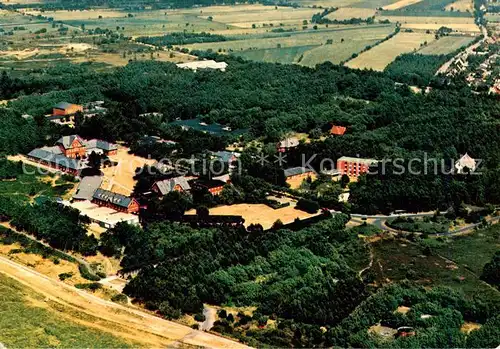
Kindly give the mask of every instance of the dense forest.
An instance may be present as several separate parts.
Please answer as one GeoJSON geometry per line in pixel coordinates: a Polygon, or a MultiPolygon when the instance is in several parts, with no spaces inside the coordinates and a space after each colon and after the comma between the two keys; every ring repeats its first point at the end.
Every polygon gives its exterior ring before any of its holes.
{"type": "Polygon", "coordinates": [[[344,228],[349,217],[338,215],[305,228],[295,231],[277,228],[264,232],[257,227],[212,229],[196,229],[173,223],[150,224],[144,230],[121,223],[101,236],[101,251],[105,254],[123,258],[121,264],[127,271],[143,267],[124,289],[126,293],[144,303],[146,307],[168,318],[177,318],[186,312],[202,318],[203,303],[235,307],[256,306],[253,315],[229,314],[224,310],[219,312],[219,320],[215,322],[213,330],[235,337],[255,346],[264,344],[287,347],[316,347],[320,346],[357,347],[492,347],[498,339],[498,312],[500,308],[500,298],[488,298],[480,291],[473,297],[466,297],[461,292],[442,287],[429,289],[405,282],[375,289],[369,285],[370,280],[359,277],[356,272],[368,264],[368,249],[357,236],[358,230],[344,228]],[[400,337],[390,342],[370,334],[369,328],[377,323],[393,328],[410,325],[418,334],[413,337],[400,337]],[[460,329],[465,321],[483,324],[480,330],[467,337],[460,329]],[[401,306],[411,308],[407,314],[399,313],[395,310],[401,306]],[[275,326],[265,326],[271,321],[275,322],[275,326]]]}
{"type": "Polygon", "coordinates": [[[136,38],[136,42],[137,41],[152,45],[172,47],[172,45],[183,45],[195,43],[212,42],[217,42],[226,41],[227,39],[224,35],[212,34],[203,32],[199,33],[173,32],[162,36],[158,36],[148,37],[150,36],[140,37],[136,38]]]}
{"type": "Polygon", "coordinates": [[[433,78],[435,73],[439,67],[452,57],[452,55],[424,55],[411,53],[407,53],[399,56],[384,69],[387,75],[397,81],[405,84],[418,86],[423,88],[427,87],[433,78]]]}

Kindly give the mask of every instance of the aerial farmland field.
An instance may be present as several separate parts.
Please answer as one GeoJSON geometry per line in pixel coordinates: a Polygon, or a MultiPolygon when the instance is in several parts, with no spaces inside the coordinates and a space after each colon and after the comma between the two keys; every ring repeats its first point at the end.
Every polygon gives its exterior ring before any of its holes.
{"type": "Polygon", "coordinates": [[[467,12],[467,11],[471,13],[474,11],[473,1],[471,0],[458,0],[454,2],[449,4],[445,6],[446,11],[454,11],[467,12]]]}
{"type": "Polygon", "coordinates": [[[418,49],[425,42],[430,43],[435,40],[434,35],[422,33],[402,33],[400,32],[392,38],[384,42],[361,54],[357,57],[347,62],[345,65],[351,68],[362,69],[371,69],[381,71],[398,56],[403,53],[411,52],[418,49]]]}
{"type": "Polygon", "coordinates": [[[333,20],[344,20],[354,18],[360,18],[365,19],[371,17],[375,15],[376,11],[375,9],[365,8],[355,8],[343,7],[327,15],[326,18],[333,20]]]}
{"type": "Polygon", "coordinates": [[[420,49],[417,53],[421,54],[430,55],[435,55],[446,54],[451,53],[460,48],[466,46],[471,43],[474,39],[474,37],[466,36],[445,36],[420,49]]]}
{"type": "Polygon", "coordinates": [[[188,45],[184,46],[190,50],[195,49],[205,50],[210,49],[215,51],[230,52],[235,52],[242,51],[237,54],[253,59],[285,63],[297,62],[302,54],[307,57],[305,65],[314,65],[325,61],[340,62],[348,58],[354,53],[358,52],[366,46],[384,38],[395,30],[393,25],[373,25],[371,26],[354,26],[344,29],[334,29],[313,31],[285,33],[285,34],[259,38],[211,43],[203,43],[188,45]],[[307,47],[317,51],[309,54],[303,47],[307,47]],[[296,56],[291,60],[291,54],[295,52],[296,56]],[[326,56],[322,58],[320,54],[325,52],[326,56]],[[289,48],[299,47],[296,51],[289,48]],[[287,50],[280,55],[280,50],[287,50]],[[321,45],[330,47],[322,49],[321,45]],[[331,39],[331,45],[326,43],[331,39]],[[283,60],[277,59],[283,55],[283,60]],[[264,52],[263,49],[272,50],[264,52]]]}
{"type": "MultiPolygon", "coordinates": [[[[462,16],[458,17],[450,16],[441,16],[439,17],[407,15],[396,16],[392,15],[389,16],[384,13],[380,16],[375,17],[379,20],[388,20],[392,23],[400,22],[402,28],[408,29],[425,31],[428,30],[438,30],[440,27],[445,26],[452,29],[453,31],[458,32],[476,33],[480,31],[478,26],[474,23],[474,18],[469,16],[462,16]]],[[[442,12],[446,14],[451,12],[442,12]]],[[[395,11],[391,11],[393,14],[395,11]]]]}
{"type": "Polygon", "coordinates": [[[334,64],[338,64],[349,59],[353,53],[361,52],[366,46],[375,44],[378,40],[349,40],[343,43],[336,43],[329,45],[323,45],[312,49],[305,52],[301,61],[300,62],[301,65],[313,67],[318,64],[328,61],[334,64]]]}

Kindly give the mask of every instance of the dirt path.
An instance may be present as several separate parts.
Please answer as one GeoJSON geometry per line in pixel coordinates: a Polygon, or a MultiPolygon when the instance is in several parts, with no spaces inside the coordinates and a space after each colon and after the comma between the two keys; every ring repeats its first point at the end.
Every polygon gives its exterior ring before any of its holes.
{"type": "Polygon", "coordinates": [[[370,259],[369,265],[358,272],[358,276],[362,281],[362,275],[364,272],[372,267],[374,259],[373,248],[372,250],[371,244],[368,244],[370,259]]]}
{"type": "Polygon", "coordinates": [[[203,314],[205,317],[205,321],[201,324],[200,329],[200,330],[204,331],[208,331],[213,327],[214,323],[216,320],[216,310],[213,308],[209,306],[205,305],[203,310],[203,314]]]}
{"type": "Polygon", "coordinates": [[[214,348],[247,348],[243,345],[218,336],[195,330],[185,326],[159,318],[136,308],[123,306],[112,302],[107,301],[41,274],[29,268],[13,262],[0,256],[0,272],[30,288],[35,292],[45,296],[47,307],[51,304],[56,304],[70,310],[67,315],[69,320],[89,326],[138,343],[142,346],[155,347],[175,346],[180,344],[184,344],[214,348]],[[94,320],[85,320],[86,316],[94,320]]]}

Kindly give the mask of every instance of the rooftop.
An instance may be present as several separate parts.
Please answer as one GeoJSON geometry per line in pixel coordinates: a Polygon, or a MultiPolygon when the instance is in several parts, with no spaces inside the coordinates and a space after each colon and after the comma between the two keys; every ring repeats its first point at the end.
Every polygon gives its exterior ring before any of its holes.
{"type": "Polygon", "coordinates": [[[92,199],[96,199],[102,201],[108,202],[113,204],[124,208],[128,208],[133,199],[124,195],[116,193],[106,190],[99,188],[98,188],[93,195],[92,199]]]}
{"type": "Polygon", "coordinates": [[[367,164],[369,165],[374,164],[378,162],[378,160],[374,159],[367,158],[363,158],[351,157],[343,156],[336,161],[338,161],[355,162],[353,163],[367,164]]]}
{"type": "Polygon", "coordinates": [[[66,102],[61,102],[54,105],[55,110],[56,109],[59,109],[64,110],[69,108],[75,104],[73,104],[66,102]]]}
{"type": "Polygon", "coordinates": [[[164,195],[174,190],[175,186],[178,185],[184,190],[190,190],[191,188],[186,178],[181,176],[169,179],[162,180],[155,183],[160,191],[162,195],[164,195]]]}
{"type": "Polygon", "coordinates": [[[75,159],[68,158],[62,155],[53,153],[49,151],[39,148],[37,148],[28,153],[28,156],[45,161],[49,163],[55,164],[62,167],[75,170],[80,170],[88,167],[81,162],[75,159]]]}
{"type": "Polygon", "coordinates": [[[80,136],[76,135],[71,135],[67,136],[63,136],[55,143],[60,144],[66,149],[70,149],[75,139],[77,139],[80,143],[84,144],[84,142],[82,138],[80,136]]]}
{"type": "Polygon", "coordinates": [[[102,176],[89,176],[83,178],[79,184],[76,192],[73,196],[73,199],[82,200],[91,200],[96,190],[101,186],[102,182],[102,176]]]}
{"type": "Polygon", "coordinates": [[[313,173],[314,171],[310,169],[303,167],[292,167],[294,168],[289,168],[284,170],[284,173],[285,177],[289,177],[301,174],[309,173],[313,173]]]}

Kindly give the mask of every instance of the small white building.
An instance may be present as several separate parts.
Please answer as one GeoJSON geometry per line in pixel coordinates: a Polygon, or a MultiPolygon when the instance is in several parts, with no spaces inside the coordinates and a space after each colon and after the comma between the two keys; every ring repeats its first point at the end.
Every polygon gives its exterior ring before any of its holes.
{"type": "Polygon", "coordinates": [[[455,162],[455,168],[457,173],[461,174],[469,172],[474,172],[476,168],[476,160],[471,157],[466,153],[466,154],[462,156],[459,160],[455,162]],[[468,171],[465,170],[467,167],[468,171]]]}
{"type": "Polygon", "coordinates": [[[177,64],[178,69],[179,68],[186,69],[190,69],[196,72],[199,69],[206,69],[219,70],[224,72],[225,71],[228,64],[225,62],[217,62],[213,60],[204,60],[202,61],[196,61],[184,63],[181,63],[177,64]]]}

